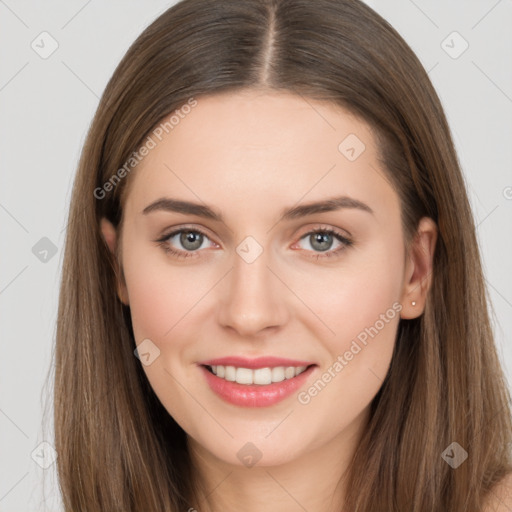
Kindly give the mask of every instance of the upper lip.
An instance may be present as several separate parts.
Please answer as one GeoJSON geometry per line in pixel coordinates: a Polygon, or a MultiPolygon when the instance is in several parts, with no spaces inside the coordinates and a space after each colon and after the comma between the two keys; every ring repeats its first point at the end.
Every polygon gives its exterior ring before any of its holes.
{"type": "Polygon", "coordinates": [[[224,366],[231,366],[252,369],[280,367],[296,367],[309,366],[313,364],[312,362],[295,360],[270,356],[264,356],[256,358],[247,358],[239,356],[230,356],[228,357],[218,358],[200,362],[199,364],[206,366],[215,366],[219,365],[224,366]]]}

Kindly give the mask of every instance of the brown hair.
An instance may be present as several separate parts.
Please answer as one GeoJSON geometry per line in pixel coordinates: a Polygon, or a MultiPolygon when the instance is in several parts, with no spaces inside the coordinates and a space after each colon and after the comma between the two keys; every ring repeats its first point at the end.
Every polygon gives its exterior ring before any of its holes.
{"type": "Polygon", "coordinates": [[[438,96],[417,57],[395,30],[368,6],[357,0],[183,0],[166,11],[139,36],[123,58],[105,89],[84,146],[73,190],[64,257],[57,327],[55,385],[55,428],[59,480],[66,511],[183,511],[197,503],[185,434],[158,400],[133,352],[135,346],[129,309],[117,297],[116,261],[107,248],[98,225],[105,216],[121,231],[123,201],[131,176],[121,178],[103,198],[95,194],[132,155],[159,121],[194,97],[255,87],[289,92],[344,107],[371,125],[379,145],[382,164],[401,199],[404,232],[409,243],[422,216],[435,220],[439,230],[433,265],[433,282],[422,317],[400,321],[390,371],[371,405],[370,420],[354,456],[347,486],[346,511],[456,512],[480,510],[490,488],[512,469],[510,448],[512,431],[508,389],[496,353],[473,218],[452,139],[438,96]],[[470,454],[466,462],[453,470],[440,455],[455,440],[470,454]]]}

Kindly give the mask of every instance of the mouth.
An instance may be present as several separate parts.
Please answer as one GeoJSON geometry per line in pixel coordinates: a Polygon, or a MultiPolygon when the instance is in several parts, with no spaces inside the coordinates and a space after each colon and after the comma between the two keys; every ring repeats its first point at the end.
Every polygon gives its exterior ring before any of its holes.
{"type": "Polygon", "coordinates": [[[225,402],[241,407],[268,407],[284,400],[296,392],[305,385],[319,365],[313,364],[297,366],[280,366],[257,368],[253,369],[244,367],[204,364],[198,365],[210,389],[225,402]]]}
{"type": "Polygon", "coordinates": [[[203,365],[210,373],[229,382],[235,382],[242,385],[257,385],[264,386],[292,379],[303,373],[309,368],[316,365],[312,364],[305,366],[285,366],[267,367],[255,369],[240,367],[221,365],[203,365]]]}

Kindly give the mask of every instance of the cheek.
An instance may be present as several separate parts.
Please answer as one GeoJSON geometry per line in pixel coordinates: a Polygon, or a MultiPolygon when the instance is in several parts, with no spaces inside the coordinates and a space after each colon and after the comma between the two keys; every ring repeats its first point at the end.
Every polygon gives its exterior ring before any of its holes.
{"type": "Polygon", "coordinates": [[[212,286],[211,277],[200,267],[181,267],[177,265],[170,265],[166,255],[162,249],[153,247],[143,248],[138,248],[134,246],[132,250],[126,253],[123,264],[129,299],[134,333],[137,343],[146,338],[154,339],[157,344],[169,339],[179,327],[179,324],[212,286]]]}
{"type": "Polygon", "coordinates": [[[399,236],[392,243],[389,237],[382,236],[374,239],[364,247],[348,250],[345,256],[341,257],[339,265],[302,273],[300,279],[296,279],[296,287],[297,293],[328,329],[322,337],[329,346],[329,353],[344,351],[352,340],[367,328],[377,323],[380,331],[387,333],[391,331],[390,321],[399,316],[396,311],[401,294],[403,279],[403,256],[398,248],[402,248],[399,236]],[[380,320],[386,321],[384,326],[380,320]]]}
{"type": "Polygon", "coordinates": [[[317,286],[311,300],[315,301],[315,310],[324,322],[333,332],[322,337],[328,355],[314,384],[298,396],[298,401],[313,415],[328,416],[333,423],[334,430],[343,427],[349,418],[353,418],[367,407],[382,385],[391,361],[400,317],[401,305],[399,301],[403,276],[403,262],[399,237],[393,244],[383,237],[381,241],[377,241],[369,248],[347,259],[346,266],[328,276],[323,282],[322,292],[317,286]]]}
{"type": "MultiPolygon", "coordinates": [[[[162,277],[158,278],[158,268],[146,266],[140,266],[136,273],[130,273],[126,277],[130,302],[130,308],[135,339],[137,343],[147,337],[158,343],[178,320],[173,312],[179,313],[179,305],[176,292],[173,288],[165,285],[165,281],[162,277]]],[[[176,281],[175,286],[179,285],[176,281]]]]}
{"type": "MultiPolygon", "coordinates": [[[[201,275],[201,271],[192,271],[183,267],[169,265],[164,252],[153,248],[141,248],[133,244],[129,251],[124,251],[123,266],[128,292],[133,330],[137,346],[147,339],[151,340],[151,362],[142,366],[152,388],[170,415],[188,432],[193,432],[196,427],[192,418],[201,414],[197,404],[188,393],[196,396],[199,391],[187,384],[185,389],[181,383],[190,382],[197,383],[197,376],[192,375],[196,368],[191,362],[190,323],[195,312],[194,307],[211,286],[206,276],[201,275]]],[[[128,247],[130,237],[126,237],[128,247]]]]}

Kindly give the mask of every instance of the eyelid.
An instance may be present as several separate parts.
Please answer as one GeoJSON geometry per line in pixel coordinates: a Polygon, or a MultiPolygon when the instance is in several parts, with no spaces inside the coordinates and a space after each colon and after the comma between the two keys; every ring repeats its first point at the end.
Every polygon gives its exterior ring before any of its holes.
{"type": "Polygon", "coordinates": [[[174,226],[168,230],[165,230],[163,234],[154,241],[157,242],[162,242],[167,240],[171,237],[182,231],[186,231],[197,232],[201,234],[206,237],[217,245],[221,245],[213,240],[214,236],[212,236],[206,228],[196,226],[186,225],[178,225],[174,226]]]}
{"type": "Polygon", "coordinates": [[[321,232],[328,231],[332,232],[343,238],[348,240],[352,240],[352,235],[346,230],[341,229],[328,224],[317,223],[312,225],[308,225],[306,228],[301,228],[300,232],[304,229],[303,234],[298,236],[299,239],[301,239],[306,235],[319,231],[321,232]]]}

